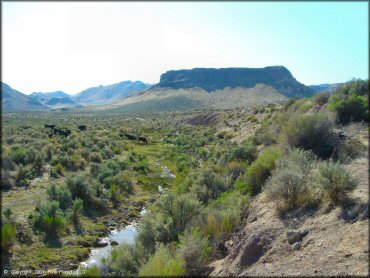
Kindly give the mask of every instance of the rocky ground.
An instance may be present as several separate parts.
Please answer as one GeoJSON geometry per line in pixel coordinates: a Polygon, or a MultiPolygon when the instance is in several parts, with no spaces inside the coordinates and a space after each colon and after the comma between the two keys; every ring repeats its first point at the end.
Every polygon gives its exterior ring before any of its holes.
{"type": "Polygon", "coordinates": [[[369,238],[368,185],[368,158],[364,156],[344,165],[359,182],[359,186],[351,196],[352,202],[344,207],[322,206],[317,208],[305,209],[294,212],[282,219],[276,212],[274,203],[263,193],[257,196],[251,201],[250,210],[243,221],[242,228],[231,236],[225,244],[228,250],[228,255],[223,259],[213,262],[209,265],[213,270],[210,276],[285,276],[289,275],[300,276],[345,276],[349,275],[364,276],[369,276],[369,238]]]}

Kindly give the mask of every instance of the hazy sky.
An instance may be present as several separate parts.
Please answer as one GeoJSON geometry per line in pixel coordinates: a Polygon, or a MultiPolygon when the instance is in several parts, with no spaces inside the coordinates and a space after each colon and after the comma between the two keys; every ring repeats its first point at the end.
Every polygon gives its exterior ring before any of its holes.
{"type": "Polygon", "coordinates": [[[2,2],[2,81],[26,94],[36,91],[51,91],[60,90],[73,94],[92,86],[107,85],[126,80],[139,80],[150,83],[159,82],[160,74],[168,70],[201,67],[262,67],[272,65],[285,65],[298,80],[306,85],[347,81],[352,78],[368,78],[368,2],[324,2],[318,3],[296,2],[259,3],[251,2],[169,2],[138,2],[32,2],[2,2]]]}

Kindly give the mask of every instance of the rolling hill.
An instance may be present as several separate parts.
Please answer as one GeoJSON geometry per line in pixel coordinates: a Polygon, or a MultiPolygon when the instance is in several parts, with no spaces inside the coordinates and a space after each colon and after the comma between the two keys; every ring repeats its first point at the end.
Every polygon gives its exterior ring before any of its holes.
{"type": "Polygon", "coordinates": [[[32,99],[31,97],[24,94],[12,88],[8,85],[2,82],[1,84],[2,102],[2,110],[5,111],[45,111],[50,109],[36,100],[32,99]]]}
{"type": "Polygon", "coordinates": [[[127,96],[134,92],[136,92],[148,89],[150,85],[139,81],[131,82],[133,81],[125,81],[111,85],[105,86],[101,86],[89,88],[81,92],[74,96],[72,96],[72,100],[79,104],[84,106],[93,105],[98,105],[107,104],[119,99],[127,96]]]}

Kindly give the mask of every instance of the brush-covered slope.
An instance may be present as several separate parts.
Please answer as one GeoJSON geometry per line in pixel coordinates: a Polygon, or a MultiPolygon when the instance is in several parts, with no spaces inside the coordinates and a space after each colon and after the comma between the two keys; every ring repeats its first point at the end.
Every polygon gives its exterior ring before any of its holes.
{"type": "Polygon", "coordinates": [[[119,83],[111,85],[105,86],[101,86],[89,88],[83,91],[72,97],[73,100],[79,104],[86,106],[91,105],[98,105],[107,104],[124,97],[129,95],[134,92],[141,91],[146,89],[150,86],[140,81],[131,82],[133,81],[124,81],[119,83]]]}
{"type": "Polygon", "coordinates": [[[38,101],[33,99],[29,96],[22,93],[12,88],[8,85],[4,83],[1,83],[2,108],[3,111],[42,111],[49,110],[49,108],[43,105],[39,102],[38,101]]]}

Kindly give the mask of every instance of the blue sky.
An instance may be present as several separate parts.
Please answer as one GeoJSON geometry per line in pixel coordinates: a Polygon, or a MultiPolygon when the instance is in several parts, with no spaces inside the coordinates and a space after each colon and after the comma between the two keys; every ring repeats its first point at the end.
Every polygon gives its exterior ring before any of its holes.
{"type": "Polygon", "coordinates": [[[125,80],[140,80],[150,83],[159,82],[160,74],[168,70],[199,67],[262,67],[272,65],[285,65],[298,80],[306,85],[314,84],[344,82],[352,78],[368,78],[368,2],[265,2],[261,3],[253,2],[154,2],[81,2],[77,3],[67,2],[3,2],[2,36],[2,81],[27,94],[37,91],[50,91],[61,90],[73,94],[92,86],[113,84],[125,80]]]}

